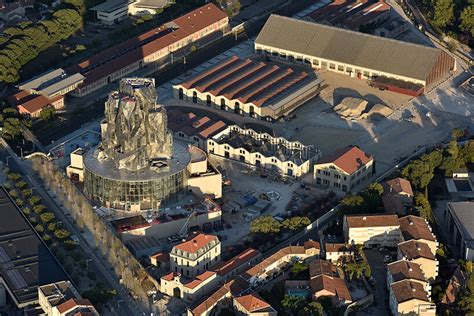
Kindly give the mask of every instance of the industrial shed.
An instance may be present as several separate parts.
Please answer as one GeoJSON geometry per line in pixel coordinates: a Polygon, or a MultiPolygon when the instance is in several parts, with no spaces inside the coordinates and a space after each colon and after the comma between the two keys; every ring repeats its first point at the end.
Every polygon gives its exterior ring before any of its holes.
{"type": "Polygon", "coordinates": [[[342,73],[363,79],[370,79],[376,77],[386,77],[421,85],[427,90],[448,75],[450,71],[455,70],[455,59],[445,52],[439,49],[356,32],[334,27],[290,18],[276,15],[271,15],[255,41],[255,49],[257,53],[270,55],[292,61],[309,64],[314,68],[327,70],[342,73]]]}

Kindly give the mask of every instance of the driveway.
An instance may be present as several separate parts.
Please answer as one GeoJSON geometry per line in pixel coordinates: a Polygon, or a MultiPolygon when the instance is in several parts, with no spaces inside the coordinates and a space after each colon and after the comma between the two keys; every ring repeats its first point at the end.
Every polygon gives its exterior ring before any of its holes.
{"type": "Polygon", "coordinates": [[[363,311],[358,312],[357,315],[378,315],[382,316],[389,315],[388,290],[387,291],[386,281],[387,275],[383,258],[385,254],[380,252],[376,250],[363,250],[365,256],[367,261],[371,267],[372,275],[376,282],[376,288],[374,292],[374,306],[371,307],[363,311]]]}

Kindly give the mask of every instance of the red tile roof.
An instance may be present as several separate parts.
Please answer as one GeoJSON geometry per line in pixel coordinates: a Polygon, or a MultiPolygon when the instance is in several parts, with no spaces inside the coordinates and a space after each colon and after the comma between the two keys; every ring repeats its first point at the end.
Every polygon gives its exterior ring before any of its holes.
{"type": "Polygon", "coordinates": [[[349,252],[351,251],[350,246],[345,244],[339,243],[325,243],[325,249],[326,253],[333,252],[349,252]]]}
{"type": "Polygon", "coordinates": [[[187,89],[195,89],[202,93],[206,92],[216,97],[223,96],[231,100],[237,100],[243,103],[251,103],[259,107],[263,106],[267,101],[277,96],[283,96],[288,89],[295,86],[310,77],[309,73],[296,69],[267,64],[264,62],[248,59],[242,60],[234,56],[217,65],[181,83],[182,86],[187,89]]]}
{"type": "Polygon", "coordinates": [[[25,91],[21,91],[13,95],[8,98],[11,104],[15,106],[19,107],[19,113],[33,114],[39,111],[43,108],[63,98],[63,96],[59,96],[49,99],[46,96],[34,94],[31,94],[25,91]]]}
{"type": "Polygon", "coordinates": [[[341,300],[346,301],[351,301],[352,299],[348,288],[344,280],[337,277],[333,277],[326,275],[322,274],[310,280],[311,290],[315,293],[324,290],[328,291],[336,296],[341,300]]]}
{"type": "Polygon", "coordinates": [[[178,276],[180,275],[176,272],[171,272],[165,275],[160,278],[166,281],[171,281],[177,276],[178,276]]]}
{"type": "Polygon", "coordinates": [[[350,175],[357,171],[360,168],[365,165],[373,159],[371,156],[366,154],[362,150],[355,146],[347,146],[349,147],[342,148],[335,151],[331,154],[321,160],[318,164],[332,163],[350,175]]]}
{"type": "Polygon", "coordinates": [[[410,239],[418,240],[422,239],[432,241],[436,241],[434,234],[433,234],[429,225],[426,220],[420,217],[409,215],[399,219],[400,225],[400,230],[405,240],[412,240],[410,239]]]}
{"type": "Polygon", "coordinates": [[[159,262],[168,262],[170,260],[169,253],[163,252],[159,252],[150,256],[150,258],[156,259],[159,262]]]}
{"type": "Polygon", "coordinates": [[[394,226],[398,227],[400,224],[397,215],[392,214],[388,215],[381,214],[379,215],[346,215],[345,220],[349,228],[354,228],[377,227],[383,227],[394,226]]]}
{"type": "Polygon", "coordinates": [[[427,282],[426,279],[421,268],[419,264],[405,260],[401,260],[396,262],[391,263],[387,265],[388,270],[392,276],[393,282],[397,282],[406,279],[413,279],[427,282]]]}
{"type": "Polygon", "coordinates": [[[382,185],[384,189],[384,195],[403,193],[413,196],[413,191],[411,185],[411,183],[407,180],[399,177],[383,182],[382,185]]]}
{"type": "Polygon", "coordinates": [[[304,248],[307,249],[315,248],[316,249],[321,250],[321,245],[319,241],[309,240],[305,242],[304,243],[304,248]]]}
{"type": "Polygon", "coordinates": [[[57,306],[57,310],[61,313],[64,313],[78,306],[92,306],[92,305],[88,299],[78,299],[72,298],[57,306]]]}
{"type": "Polygon", "coordinates": [[[184,242],[175,246],[175,248],[189,253],[195,253],[200,249],[204,248],[207,245],[214,241],[218,241],[218,238],[216,236],[199,233],[199,234],[184,242]]]}
{"type": "Polygon", "coordinates": [[[192,113],[183,113],[181,110],[174,109],[167,112],[168,116],[168,128],[175,133],[182,132],[188,136],[198,136],[205,140],[209,138],[223,130],[227,128],[227,124],[222,121],[218,121],[212,120],[208,118],[203,120],[203,118],[192,113]],[[198,120],[200,123],[195,124],[198,120]]]}
{"type": "Polygon", "coordinates": [[[394,283],[392,282],[391,287],[398,304],[404,302],[414,299],[423,300],[421,301],[429,302],[428,296],[422,284],[412,281],[406,280],[394,283]]]}
{"type": "Polygon", "coordinates": [[[261,252],[252,248],[250,248],[232,258],[225,262],[219,264],[211,268],[214,272],[215,270],[219,276],[223,276],[243,265],[248,263],[256,257],[261,256],[261,252]]]}
{"type": "Polygon", "coordinates": [[[260,311],[264,309],[271,308],[270,304],[269,304],[256,294],[249,294],[247,295],[246,295],[234,298],[234,300],[238,302],[248,313],[251,313],[260,311]]]}
{"type": "Polygon", "coordinates": [[[436,259],[430,248],[426,243],[414,240],[410,240],[399,244],[398,248],[402,255],[408,260],[413,260],[419,258],[424,258],[434,260],[436,259]]]}
{"type": "Polygon", "coordinates": [[[66,73],[72,73],[81,72],[86,78],[83,85],[85,86],[108,76],[140,60],[145,57],[161,50],[216,23],[223,19],[227,18],[226,14],[213,4],[209,3],[187,14],[139,36],[135,37],[95,55],[79,64],[66,69],[66,73]]]}
{"type": "Polygon", "coordinates": [[[196,288],[198,286],[208,279],[217,274],[213,271],[205,271],[205,272],[199,275],[194,279],[190,282],[183,285],[186,287],[192,289],[196,288]]]}

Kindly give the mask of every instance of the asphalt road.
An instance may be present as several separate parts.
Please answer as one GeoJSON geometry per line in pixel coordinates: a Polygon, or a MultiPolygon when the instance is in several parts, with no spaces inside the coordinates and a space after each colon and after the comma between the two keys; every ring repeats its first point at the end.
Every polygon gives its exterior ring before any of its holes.
{"type": "Polygon", "coordinates": [[[114,310],[104,311],[103,315],[141,315],[138,308],[130,309],[130,307],[135,307],[136,305],[127,294],[123,288],[111,274],[110,270],[106,268],[103,262],[99,259],[99,255],[90,248],[80,232],[72,223],[70,218],[65,215],[61,210],[61,206],[47,193],[42,184],[32,177],[28,169],[24,166],[22,162],[13,152],[9,152],[2,140],[0,143],[0,160],[4,162],[10,170],[24,175],[23,179],[35,190],[37,194],[41,196],[43,202],[49,209],[55,213],[57,217],[62,223],[71,233],[76,235],[80,240],[80,244],[83,254],[89,255],[84,259],[92,259],[88,263],[89,269],[96,274],[98,280],[108,288],[117,289],[118,295],[111,300],[108,305],[112,306],[114,310]],[[126,300],[127,304],[120,304],[126,300]]]}

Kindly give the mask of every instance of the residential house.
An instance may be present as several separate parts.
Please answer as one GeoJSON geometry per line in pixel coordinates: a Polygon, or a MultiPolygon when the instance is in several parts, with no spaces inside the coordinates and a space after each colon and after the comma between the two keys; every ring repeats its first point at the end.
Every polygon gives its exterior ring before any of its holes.
{"type": "Polygon", "coordinates": [[[314,165],[314,177],[316,184],[345,192],[350,192],[356,187],[370,180],[373,172],[374,158],[355,146],[349,146],[337,150],[325,157],[324,157],[314,165]]]}

